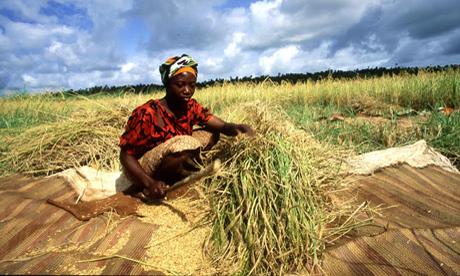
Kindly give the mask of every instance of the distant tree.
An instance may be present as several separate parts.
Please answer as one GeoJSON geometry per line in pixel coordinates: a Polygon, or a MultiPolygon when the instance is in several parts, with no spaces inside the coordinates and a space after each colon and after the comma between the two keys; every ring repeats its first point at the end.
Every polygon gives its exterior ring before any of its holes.
{"type": "MultiPolygon", "coordinates": [[[[294,84],[300,82],[313,81],[313,82],[324,79],[345,79],[366,78],[387,76],[408,75],[417,75],[420,71],[431,72],[439,72],[449,70],[460,70],[460,65],[454,65],[418,67],[400,67],[397,63],[395,66],[390,68],[380,67],[350,70],[346,71],[329,69],[325,71],[310,73],[289,73],[283,74],[279,73],[275,76],[263,75],[255,77],[251,75],[242,77],[237,76],[228,80],[220,78],[212,79],[197,83],[197,87],[206,87],[216,85],[221,85],[225,82],[236,83],[261,83],[268,79],[274,83],[290,83],[294,84]]],[[[137,94],[142,93],[147,94],[156,92],[164,89],[163,85],[152,84],[143,84],[116,86],[96,86],[89,88],[75,90],[71,89],[61,92],[65,95],[73,95],[77,94],[86,95],[90,95],[98,93],[133,93],[137,94]]]]}

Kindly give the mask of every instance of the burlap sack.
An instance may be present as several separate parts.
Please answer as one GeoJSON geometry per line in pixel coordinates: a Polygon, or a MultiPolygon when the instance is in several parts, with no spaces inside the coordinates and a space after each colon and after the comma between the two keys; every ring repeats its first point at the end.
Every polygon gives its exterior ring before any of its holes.
{"type": "Polygon", "coordinates": [[[148,152],[144,154],[144,156],[138,161],[147,174],[152,175],[154,173],[164,157],[171,154],[186,151],[190,151],[197,150],[201,148],[205,148],[209,143],[212,136],[211,132],[206,131],[203,130],[194,132],[192,136],[186,135],[176,136],[159,145],[148,152]]]}

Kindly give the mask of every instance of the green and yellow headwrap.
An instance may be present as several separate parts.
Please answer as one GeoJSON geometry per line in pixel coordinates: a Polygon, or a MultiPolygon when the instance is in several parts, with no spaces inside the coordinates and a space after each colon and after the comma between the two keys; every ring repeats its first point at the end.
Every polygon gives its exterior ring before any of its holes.
{"type": "Polygon", "coordinates": [[[192,57],[186,54],[181,55],[183,56],[176,56],[168,58],[163,64],[161,64],[159,68],[161,76],[162,83],[166,86],[169,79],[174,76],[183,72],[189,72],[195,75],[196,78],[198,72],[197,68],[198,64],[194,61],[192,57]]]}

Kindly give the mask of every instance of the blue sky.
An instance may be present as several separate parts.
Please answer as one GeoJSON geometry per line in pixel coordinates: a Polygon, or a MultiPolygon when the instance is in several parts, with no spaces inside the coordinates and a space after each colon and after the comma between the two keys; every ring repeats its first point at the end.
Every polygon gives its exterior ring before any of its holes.
{"type": "Polygon", "coordinates": [[[313,72],[329,69],[347,70],[379,66],[391,67],[397,64],[401,66],[416,66],[460,64],[460,0],[265,0],[261,1],[189,0],[90,0],[2,0],[0,4],[0,94],[7,94],[17,90],[42,91],[85,88],[97,85],[132,85],[142,83],[161,83],[157,67],[169,56],[189,53],[199,62],[199,80],[240,76],[286,73],[313,72]]]}

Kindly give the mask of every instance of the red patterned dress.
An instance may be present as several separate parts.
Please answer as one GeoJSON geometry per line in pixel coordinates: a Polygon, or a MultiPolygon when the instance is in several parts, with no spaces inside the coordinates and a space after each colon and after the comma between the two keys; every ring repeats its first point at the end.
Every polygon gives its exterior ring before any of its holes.
{"type": "Polygon", "coordinates": [[[191,135],[193,130],[193,125],[203,125],[213,116],[208,110],[202,106],[194,99],[190,99],[188,103],[188,111],[184,116],[177,118],[162,106],[159,99],[149,101],[135,109],[129,119],[125,128],[125,131],[120,138],[119,144],[120,148],[126,150],[128,154],[132,155],[139,159],[149,150],[171,138],[178,135],[191,135]]]}

